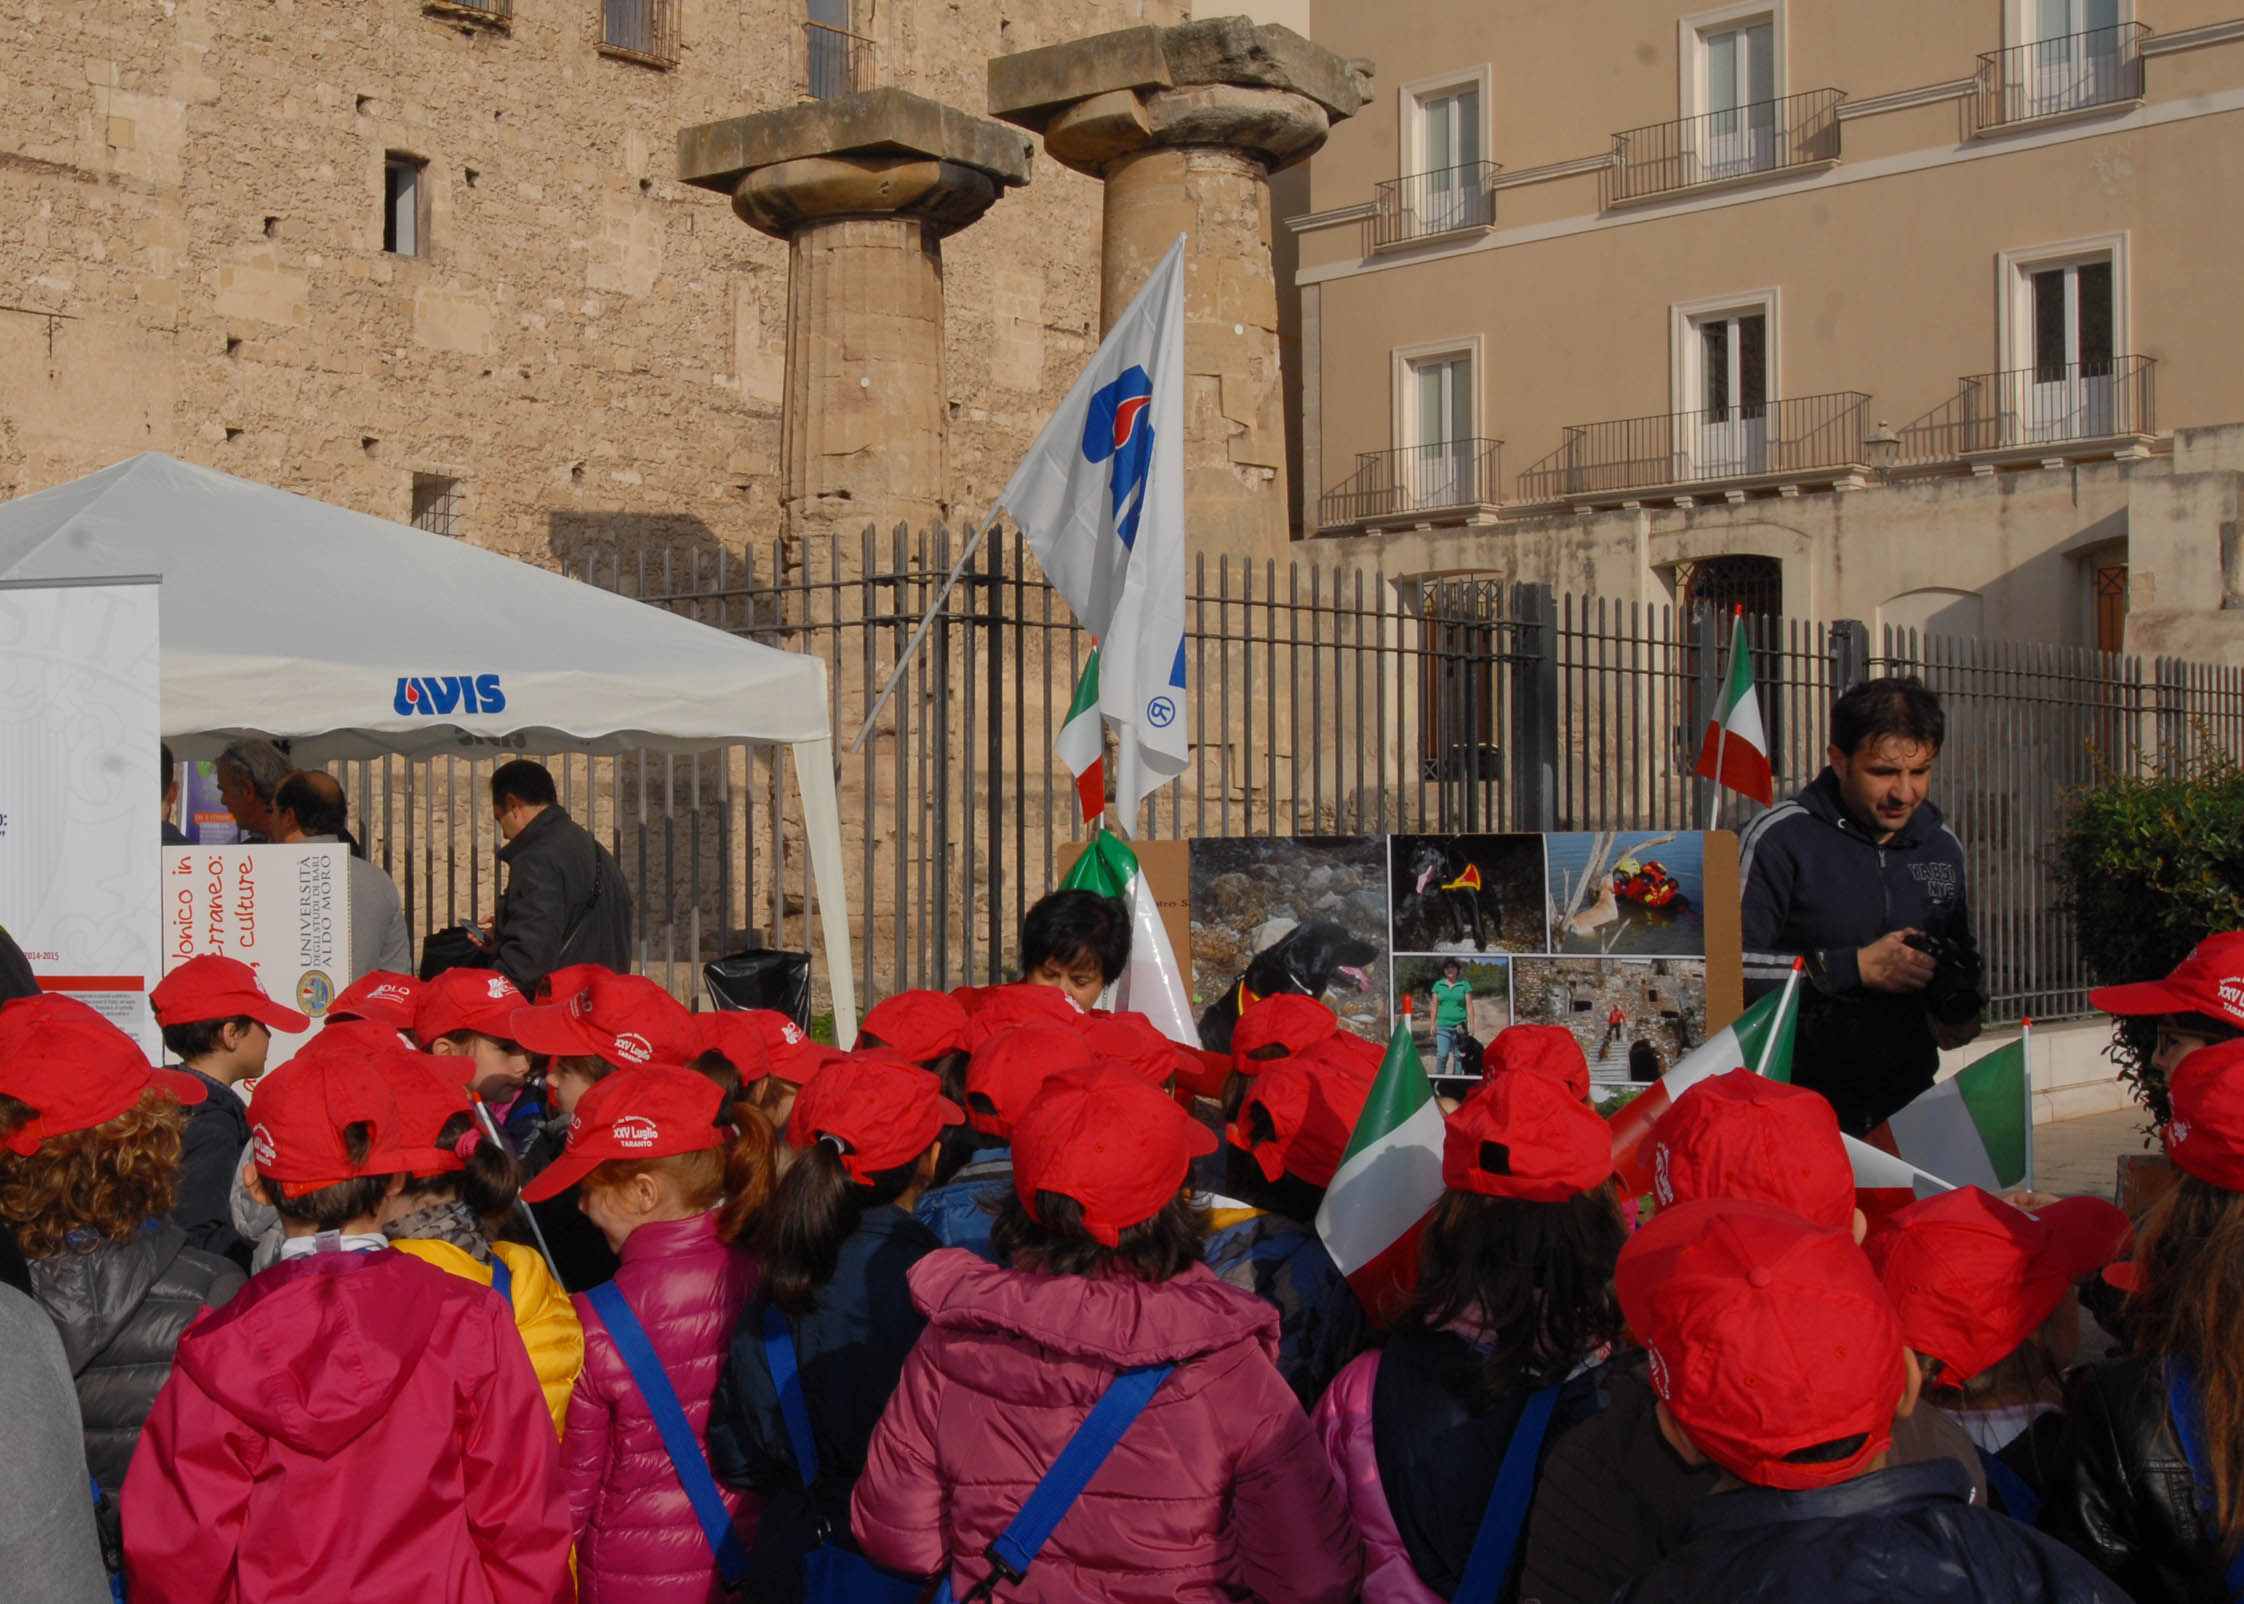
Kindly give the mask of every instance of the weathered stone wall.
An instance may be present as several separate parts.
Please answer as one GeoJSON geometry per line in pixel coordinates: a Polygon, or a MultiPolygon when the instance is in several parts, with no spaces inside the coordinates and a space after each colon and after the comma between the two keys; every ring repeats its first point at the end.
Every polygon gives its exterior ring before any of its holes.
{"type": "MultiPolygon", "coordinates": [[[[777,5],[680,0],[679,64],[665,71],[599,52],[600,0],[517,0],[506,30],[474,26],[460,8],[400,0],[29,0],[0,14],[0,495],[36,490],[151,448],[390,517],[409,516],[415,473],[460,480],[457,533],[480,544],[548,563],[615,548],[766,548],[778,533],[787,246],[743,227],[722,198],[677,183],[672,158],[679,127],[796,101],[805,73],[800,13],[777,5]],[[384,152],[427,161],[429,249],[416,258],[381,250],[384,152]]],[[[1099,186],[1038,154],[1033,182],[948,246],[946,265],[950,516],[978,516],[1098,337],[1099,186]]],[[[1142,21],[1176,21],[1182,7],[1129,0],[860,3],[858,28],[876,39],[877,78],[983,114],[988,56],[1142,21]]]]}

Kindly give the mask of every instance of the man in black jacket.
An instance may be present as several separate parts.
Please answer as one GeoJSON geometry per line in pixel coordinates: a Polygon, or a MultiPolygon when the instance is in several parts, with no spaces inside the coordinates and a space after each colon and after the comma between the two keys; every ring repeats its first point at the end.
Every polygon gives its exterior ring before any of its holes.
{"type": "Polygon", "coordinates": [[[1832,710],[1829,764],[1811,785],[1749,825],[1741,838],[1742,926],[1747,1000],[1783,986],[1796,958],[1805,958],[1792,1079],[1826,1096],[1849,1134],[1864,1135],[1932,1085],[1941,1048],[1958,1048],[1977,1036],[1983,1002],[1981,961],[1970,923],[1964,849],[1925,795],[1945,731],[1938,698],[1914,677],[1871,680],[1842,695],[1832,710]]]}
{"type": "Polygon", "coordinates": [[[510,872],[490,927],[490,963],[530,996],[547,973],[568,964],[596,963],[624,973],[631,965],[631,912],[629,887],[615,858],[561,808],[551,773],[540,764],[523,758],[498,766],[490,780],[493,813],[505,843],[497,853],[510,872]]]}

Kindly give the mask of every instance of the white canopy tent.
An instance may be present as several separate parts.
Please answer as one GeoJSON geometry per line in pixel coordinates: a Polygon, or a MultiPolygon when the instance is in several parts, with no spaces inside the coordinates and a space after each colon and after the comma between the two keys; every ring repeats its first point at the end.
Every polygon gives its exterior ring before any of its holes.
{"type": "Polygon", "coordinates": [[[815,657],[779,651],[471,545],[148,452],[78,480],[0,505],[0,581],[75,581],[151,575],[161,578],[162,729],[183,755],[209,755],[243,733],[289,739],[305,761],[445,753],[502,756],[514,750],[691,753],[741,741],[788,745],[796,769],[838,1036],[853,1040],[856,1016],[825,666],[815,657]]]}

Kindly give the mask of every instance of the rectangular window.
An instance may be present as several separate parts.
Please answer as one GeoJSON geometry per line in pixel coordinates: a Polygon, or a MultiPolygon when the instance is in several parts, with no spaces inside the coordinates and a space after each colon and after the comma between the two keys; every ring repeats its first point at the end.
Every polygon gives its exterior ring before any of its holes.
{"type": "Polygon", "coordinates": [[[1763,20],[1702,35],[1705,113],[1701,178],[1710,181],[1768,170],[1776,164],[1775,119],[1776,84],[1773,23],[1763,20]]]}
{"type": "Polygon", "coordinates": [[[426,162],[397,152],[385,155],[384,181],[383,250],[408,257],[426,254],[426,162]]]}
{"type": "Polygon", "coordinates": [[[1403,450],[1398,476],[1402,505],[1411,510],[1456,507],[1479,499],[1474,480],[1477,451],[1475,441],[1476,394],[1473,358],[1469,350],[1411,359],[1407,364],[1403,450]]]}
{"type": "Polygon", "coordinates": [[[834,99],[874,87],[870,41],[853,32],[850,0],[807,0],[805,21],[806,55],[806,92],[813,99],[834,99]]]}
{"type": "Polygon", "coordinates": [[[1770,414],[1776,397],[1772,394],[1774,294],[1729,304],[1705,303],[1675,308],[1676,405],[1671,448],[1678,478],[1726,477],[1763,473],[1770,469],[1770,414]]]}
{"type": "Polygon", "coordinates": [[[601,0],[603,25],[602,44],[605,49],[660,65],[672,65],[677,58],[676,0],[601,0]]]}
{"type": "Polygon", "coordinates": [[[2019,263],[2012,341],[2012,370],[2001,382],[2005,422],[2001,434],[2003,444],[2040,444],[2100,437],[2133,429],[2134,397],[2128,392],[2133,376],[2118,344],[2121,307],[2116,250],[2095,248],[2019,263]]]}
{"type": "Polygon", "coordinates": [[[449,537],[457,535],[456,521],[459,499],[459,480],[435,475],[415,474],[413,478],[411,524],[418,529],[449,537]]]}

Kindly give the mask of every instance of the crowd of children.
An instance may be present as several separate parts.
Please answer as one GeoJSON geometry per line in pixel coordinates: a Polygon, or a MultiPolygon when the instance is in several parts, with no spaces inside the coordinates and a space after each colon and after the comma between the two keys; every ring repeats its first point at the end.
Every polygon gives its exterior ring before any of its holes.
{"type": "Polygon", "coordinates": [[[1445,1118],[1441,1197],[1422,1226],[1408,1307],[1376,1330],[1313,1225],[1379,1073],[1380,1055],[1312,999],[1281,995],[1249,1006],[1220,1058],[1095,1006],[1127,960],[1127,923],[1105,899],[1063,891],[1031,913],[1020,984],[883,1000],[850,1052],[820,1046],[778,1014],[691,1014],[651,981],[580,965],[527,996],[492,971],[366,977],[284,1064],[267,1069],[272,1033],[306,1030],[242,965],[206,957],[176,969],[151,999],[177,1069],[158,1069],[96,1012],[58,996],[0,1005],[1,1591],[46,1602],[439,1604],[876,1604],[933,1599],[1589,1604],[1742,1599],[2194,1604],[2244,1593],[2244,933],[2212,937],[2166,979],[2096,993],[2099,1007],[2157,1019],[2176,1185],[2138,1222],[2098,1199],[1998,1198],[1970,1188],[1925,1197],[1867,1229],[1836,1117],[1820,1096],[1737,1069],[1686,1091],[1651,1129],[1648,1198],[1623,1199],[1580,1049],[1567,1031],[1515,1026],[1487,1045],[1484,1079],[1445,1118]],[[2102,1321],[2084,1354],[2083,1287],[2102,1321]]]}

